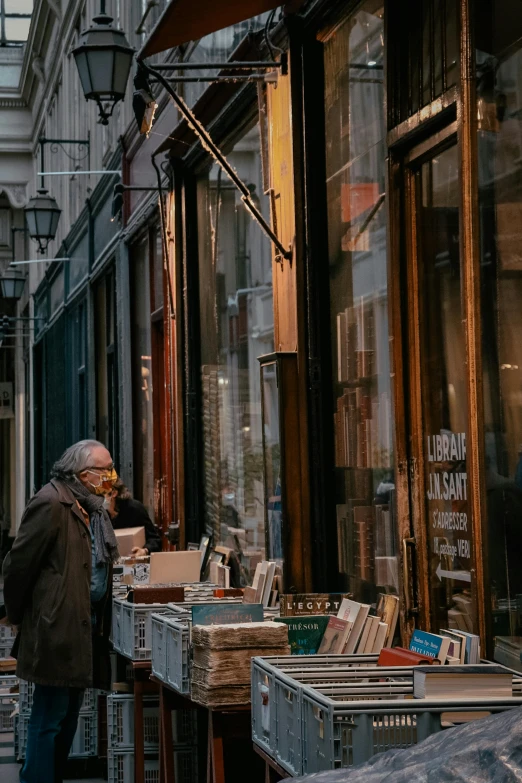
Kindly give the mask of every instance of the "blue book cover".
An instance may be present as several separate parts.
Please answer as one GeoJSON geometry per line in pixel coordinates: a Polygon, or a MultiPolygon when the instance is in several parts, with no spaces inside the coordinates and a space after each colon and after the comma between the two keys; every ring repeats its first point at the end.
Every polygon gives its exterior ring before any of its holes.
{"type": "Polygon", "coordinates": [[[197,605],[192,607],[192,625],[232,624],[254,622],[263,622],[264,618],[263,604],[250,604],[214,603],[197,605]]]}
{"type": "Polygon", "coordinates": [[[419,630],[415,630],[412,636],[409,649],[413,652],[424,655],[427,657],[438,658],[440,651],[444,640],[440,636],[419,630]]]}

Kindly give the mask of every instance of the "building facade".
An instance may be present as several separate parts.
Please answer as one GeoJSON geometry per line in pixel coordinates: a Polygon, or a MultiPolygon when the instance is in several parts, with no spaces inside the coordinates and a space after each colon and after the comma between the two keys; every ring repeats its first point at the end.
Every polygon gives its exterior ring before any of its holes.
{"type": "MultiPolygon", "coordinates": [[[[71,260],[29,267],[36,322],[32,352],[34,443],[30,485],[40,486],[59,451],[78,437],[98,436],[111,447],[122,475],[165,531],[174,522],[183,546],[205,534],[238,552],[243,585],[264,555],[280,561],[286,590],[346,591],[370,604],[384,591],[400,595],[402,641],[417,627],[435,631],[449,626],[480,633],[485,651],[494,654],[494,636],[521,636],[522,588],[518,586],[519,522],[522,494],[518,285],[521,113],[519,7],[510,0],[428,0],[408,2],[309,0],[274,12],[269,0],[248,0],[239,16],[226,1],[198,18],[188,2],[179,1],[154,8],[136,34],[149,3],[115,4],[112,10],[147,64],[181,63],[170,82],[229,161],[289,257],[285,257],[249,213],[237,188],[157,83],[151,86],[160,109],[148,138],[139,136],[130,110],[131,88],[106,130],[96,124],[96,109],[83,101],[70,49],[96,9],[71,1],[53,16],[52,4],[36,3],[23,62],[20,93],[32,116],[32,154],[40,137],[88,140],[88,170],[121,170],[123,183],[157,189],[159,164],[166,226],[162,227],[157,190],[126,193],[121,222],[110,220],[114,175],[71,175],[45,179],[63,210],[59,236],[48,256],[71,260]],[[218,70],[191,71],[182,65],[228,61],[280,63],[252,69],[255,80],[192,82],[187,77],[217,75],[218,70]]],[[[45,164],[57,172],[85,168],[85,149],[60,149],[53,155],[49,144],[45,164]]],[[[27,192],[36,190],[36,159],[27,192]]]]}

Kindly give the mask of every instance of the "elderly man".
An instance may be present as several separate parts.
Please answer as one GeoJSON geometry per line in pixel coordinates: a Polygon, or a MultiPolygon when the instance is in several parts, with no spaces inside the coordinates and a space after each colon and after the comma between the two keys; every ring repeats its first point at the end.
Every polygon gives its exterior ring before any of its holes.
{"type": "Polygon", "coordinates": [[[29,721],[25,763],[20,774],[21,783],[55,783],[63,780],[67,760],[75,733],[84,692],[87,687],[108,689],[110,685],[110,667],[108,648],[111,603],[112,565],[118,554],[116,538],[104,504],[104,496],[110,491],[117,478],[110,453],[100,442],[86,439],[70,447],[55,464],[52,471],[53,479],[33,497],[25,510],[15,542],[3,565],[5,605],[8,621],[20,629],[13,652],[17,660],[17,676],[35,684],[32,712],[29,721]]]}

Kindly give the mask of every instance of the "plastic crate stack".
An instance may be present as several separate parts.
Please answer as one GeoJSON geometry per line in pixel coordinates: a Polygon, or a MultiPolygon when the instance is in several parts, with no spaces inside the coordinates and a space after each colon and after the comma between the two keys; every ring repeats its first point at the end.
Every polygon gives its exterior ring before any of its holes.
{"type": "Polygon", "coordinates": [[[0,676],[0,735],[7,733],[14,733],[15,725],[15,712],[19,701],[18,684],[18,678],[14,676],[0,676]]]}
{"type": "Polygon", "coordinates": [[[451,723],[451,714],[480,712],[495,713],[522,706],[519,676],[513,678],[513,696],[503,699],[445,700],[413,699],[413,673],[411,668],[403,667],[388,668],[376,666],[376,656],[345,655],[317,656],[279,658],[254,658],[252,662],[252,733],[254,742],[294,777],[337,768],[348,768],[366,761],[376,754],[394,748],[405,748],[416,744],[451,723]]]}
{"type": "MultiPolygon", "coordinates": [[[[10,626],[4,625],[0,625],[0,658],[4,659],[10,657],[12,648],[16,637],[16,633],[10,626]]],[[[0,599],[0,605],[2,602],[0,599]]]]}
{"type": "MultiPolygon", "coordinates": [[[[97,692],[92,689],[87,689],[85,694],[79,717],[78,726],[74,739],[70,755],[71,758],[84,758],[96,756],[98,752],[98,727],[97,692]]],[[[18,747],[17,759],[21,760],[25,758],[25,754],[27,742],[27,730],[32,706],[34,690],[34,684],[20,679],[20,710],[17,722],[16,740],[18,747]]]]}
{"type": "Polygon", "coordinates": [[[162,614],[169,615],[183,613],[191,606],[198,603],[241,603],[241,598],[217,598],[213,596],[214,585],[206,583],[185,584],[185,602],[179,606],[172,604],[140,604],[132,603],[118,596],[113,598],[112,628],[111,639],[115,651],[128,658],[135,661],[152,660],[152,614],[162,614]]]}
{"type": "MultiPolygon", "coordinates": [[[[113,693],[107,696],[108,755],[108,783],[134,783],[134,695],[113,693]]],[[[176,783],[193,783],[198,779],[197,772],[198,755],[195,740],[197,733],[197,725],[196,710],[180,710],[173,712],[173,729],[174,765],[176,783]]],[[[145,763],[145,780],[149,783],[159,783],[159,703],[156,696],[144,697],[143,715],[145,763]]]]}

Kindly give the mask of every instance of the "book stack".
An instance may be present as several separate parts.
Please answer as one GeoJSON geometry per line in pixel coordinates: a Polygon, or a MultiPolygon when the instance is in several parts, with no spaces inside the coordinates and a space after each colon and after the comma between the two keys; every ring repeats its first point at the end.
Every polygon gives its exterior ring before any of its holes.
{"type": "Polygon", "coordinates": [[[220,415],[218,373],[213,365],[203,365],[202,370],[202,406],[204,454],[204,463],[205,503],[207,524],[211,526],[215,541],[220,541],[221,483],[220,468],[221,464],[220,451],[220,415]]]}
{"type": "Polygon", "coordinates": [[[252,585],[244,589],[244,597],[243,599],[245,603],[260,603],[267,607],[275,607],[277,602],[279,593],[278,589],[280,578],[276,573],[277,565],[274,561],[263,561],[257,564],[255,573],[253,579],[252,585]]]}
{"type": "Polygon", "coordinates": [[[251,683],[251,658],[257,656],[280,656],[289,654],[288,631],[285,624],[273,622],[254,622],[248,623],[217,625],[195,625],[192,630],[193,659],[191,685],[191,695],[193,700],[205,706],[218,706],[250,703],[251,683]]]}
{"type": "Polygon", "coordinates": [[[428,657],[437,659],[440,664],[456,665],[461,664],[480,664],[480,640],[478,636],[468,632],[459,632],[451,630],[441,630],[440,634],[436,634],[415,630],[412,636],[410,644],[410,650],[428,657]]]}

